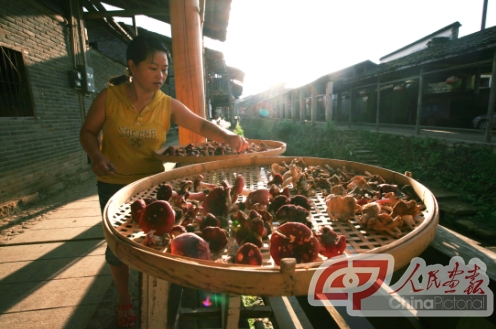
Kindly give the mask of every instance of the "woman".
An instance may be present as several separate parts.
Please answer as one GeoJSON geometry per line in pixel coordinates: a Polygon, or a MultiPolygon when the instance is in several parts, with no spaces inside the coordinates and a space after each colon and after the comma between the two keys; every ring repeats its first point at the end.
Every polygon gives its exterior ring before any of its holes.
{"type": "MultiPolygon", "coordinates": [[[[139,179],[164,171],[163,163],[154,157],[154,152],[165,144],[166,134],[172,123],[176,124],[207,138],[222,143],[226,143],[238,151],[242,151],[249,145],[245,139],[202,118],[189,110],[184,104],[164,94],[160,89],[167,77],[169,61],[167,49],[158,39],[144,35],[140,35],[131,41],[126,52],[128,67],[126,75],[111,79],[109,87],[99,93],[92,104],[80,132],[80,142],[83,148],[91,159],[93,172],[97,175],[97,182],[100,204],[102,211],[111,196],[124,186],[139,179]],[[100,142],[99,138],[100,132],[104,133],[100,142]]],[[[107,246],[106,255],[119,296],[119,304],[117,320],[120,327],[133,327],[136,321],[131,298],[128,288],[129,267],[118,259],[107,246]]]]}

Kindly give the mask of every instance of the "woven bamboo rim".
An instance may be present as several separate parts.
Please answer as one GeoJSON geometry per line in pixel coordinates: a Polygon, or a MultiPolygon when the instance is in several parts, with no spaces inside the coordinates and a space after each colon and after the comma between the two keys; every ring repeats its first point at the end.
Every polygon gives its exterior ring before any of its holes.
{"type": "MultiPolygon", "coordinates": [[[[120,259],[132,267],[149,275],[182,285],[214,292],[268,296],[306,295],[313,275],[324,259],[314,263],[298,264],[293,268],[284,266],[272,266],[268,257],[263,266],[250,266],[198,260],[166,253],[162,250],[149,248],[140,244],[143,234],[135,224],[130,223],[129,206],[134,200],[154,194],[160,183],[168,182],[174,185],[185,178],[201,173],[211,182],[233,178],[237,172],[245,175],[246,187],[253,190],[268,181],[271,163],[289,162],[295,157],[253,157],[211,162],[186,166],[145,178],[127,186],[114,195],[109,201],[104,212],[104,233],[110,248],[120,259]]],[[[355,162],[327,159],[304,157],[303,160],[309,165],[329,166],[343,168],[359,173],[366,171],[380,175],[388,182],[411,185],[424,204],[426,209],[422,212],[421,224],[412,232],[407,231],[399,240],[380,232],[366,232],[355,223],[326,222],[326,213],[317,194],[312,213],[314,224],[320,225],[330,224],[336,231],[347,236],[347,253],[351,256],[366,253],[374,254],[383,253],[391,254],[395,260],[394,270],[400,269],[425,250],[434,238],[439,217],[439,208],[434,195],[424,186],[413,179],[399,173],[381,168],[355,162]]]]}
{"type": "MultiPolygon", "coordinates": [[[[194,164],[206,162],[225,160],[231,159],[246,158],[256,157],[277,156],[283,154],[286,150],[286,145],[284,142],[267,140],[247,139],[250,144],[254,143],[257,145],[264,143],[267,145],[268,149],[267,151],[258,152],[254,153],[234,154],[226,155],[204,156],[195,157],[191,156],[177,156],[161,155],[166,149],[165,147],[160,149],[155,152],[155,157],[160,160],[164,162],[169,162],[185,164],[194,164]]],[[[197,146],[201,145],[205,145],[205,143],[193,143],[193,145],[197,146]]],[[[185,147],[185,145],[179,145],[173,147],[178,148],[185,147]]]]}

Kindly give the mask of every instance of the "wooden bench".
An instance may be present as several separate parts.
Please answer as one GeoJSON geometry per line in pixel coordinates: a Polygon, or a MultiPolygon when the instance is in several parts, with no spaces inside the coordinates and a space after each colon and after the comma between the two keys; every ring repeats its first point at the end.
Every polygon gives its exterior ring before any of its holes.
{"type": "Polygon", "coordinates": [[[254,318],[269,318],[275,328],[294,329],[312,329],[313,327],[294,296],[271,297],[263,298],[265,305],[259,306],[243,307],[240,295],[211,293],[195,289],[179,286],[157,278],[142,274],[141,295],[142,299],[141,312],[141,329],[167,328],[174,329],[219,328],[226,329],[249,328],[247,319],[254,318]],[[201,304],[208,298],[211,304],[208,308],[201,304]]]}

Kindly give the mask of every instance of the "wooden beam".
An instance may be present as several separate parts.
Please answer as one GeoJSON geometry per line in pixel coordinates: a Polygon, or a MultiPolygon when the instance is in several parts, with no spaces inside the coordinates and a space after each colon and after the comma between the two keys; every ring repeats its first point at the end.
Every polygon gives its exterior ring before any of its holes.
{"type": "Polygon", "coordinates": [[[449,257],[460,256],[467,264],[472,258],[477,258],[486,264],[486,274],[492,281],[496,280],[496,254],[490,250],[482,247],[475,241],[447,228],[440,225],[437,228],[435,237],[429,246],[449,257]]]}
{"type": "Polygon", "coordinates": [[[151,16],[149,15],[158,16],[163,16],[167,17],[169,16],[167,12],[161,12],[155,9],[130,9],[128,10],[116,10],[108,11],[88,12],[84,13],[83,18],[86,19],[96,19],[108,17],[132,17],[136,15],[142,15],[151,16]]]}
{"type": "Polygon", "coordinates": [[[488,104],[488,123],[486,128],[485,135],[484,139],[486,143],[491,143],[491,132],[493,124],[493,115],[495,111],[496,97],[496,49],[493,53],[492,72],[491,79],[490,92],[488,104]]]}
{"type": "Polygon", "coordinates": [[[415,134],[418,135],[420,134],[421,113],[422,109],[423,91],[423,68],[421,68],[420,71],[419,75],[418,90],[417,104],[416,117],[415,130],[415,134]]]}
{"type": "Polygon", "coordinates": [[[333,117],[333,90],[334,82],[329,80],[326,84],[325,106],[325,121],[332,121],[333,117]]]}
{"type": "Polygon", "coordinates": [[[270,317],[272,321],[276,328],[293,329],[313,329],[313,327],[297,300],[294,296],[284,296],[280,297],[268,297],[267,300],[273,313],[270,317]]]}
{"type": "MultiPolygon", "coordinates": [[[[176,87],[176,98],[184,104],[192,111],[201,117],[205,118],[205,101],[203,70],[203,54],[199,4],[197,0],[171,0],[170,4],[172,43],[173,56],[174,60],[174,71],[176,87]]],[[[183,128],[179,126],[179,144],[184,145],[191,143],[200,143],[207,142],[205,138],[197,134],[183,128]]]]}
{"type": "Polygon", "coordinates": [[[300,99],[299,97],[299,102],[300,108],[299,106],[300,116],[300,123],[303,123],[305,120],[306,111],[305,102],[304,92],[303,89],[300,89],[299,93],[300,99]]]}
{"type": "Polygon", "coordinates": [[[317,97],[316,89],[314,85],[312,85],[311,88],[311,123],[312,125],[315,124],[317,115],[317,97]]]}

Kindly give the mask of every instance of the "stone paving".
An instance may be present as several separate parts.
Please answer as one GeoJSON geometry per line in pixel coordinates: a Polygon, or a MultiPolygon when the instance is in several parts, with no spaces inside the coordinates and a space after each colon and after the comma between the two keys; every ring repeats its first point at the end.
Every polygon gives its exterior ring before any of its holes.
{"type": "MultiPolygon", "coordinates": [[[[40,200],[23,208],[19,208],[7,216],[0,218],[0,328],[19,329],[47,328],[54,329],[103,329],[118,328],[116,319],[118,303],[117,293],[104,254],[106,244],[101,226],[102,222],[96,186],[96,178],[90,173],[87,179],[40,200]]],[[[130,289],[132,293],[134,310],[139,319],[134,328],[139,328],[140,292],[140,274],[132,268],[130,279],[130,289]]],[[[167,136],[170,146],[177,142],[177,136],[167,136]]]]}

